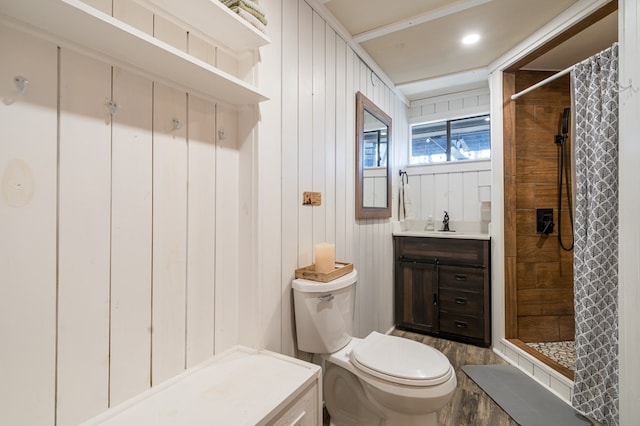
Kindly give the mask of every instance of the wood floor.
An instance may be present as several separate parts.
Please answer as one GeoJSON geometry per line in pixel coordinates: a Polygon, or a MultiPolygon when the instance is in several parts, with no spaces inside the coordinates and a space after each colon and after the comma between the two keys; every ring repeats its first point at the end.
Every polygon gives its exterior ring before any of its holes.
{"type": "Polygon", "coordinates": [[[518,424],[514,421],[481,389],[461,370],[462,366],[469,364],[479,365],[496,364],[508,364],[490,349],[488,349],[400,330],[395,330],[392,334],[424,343],[439,350],[448,357],[456,372],[458,384],[451,401],[438,414],[438,421],[440,426],[517,426],[518,424]]]}

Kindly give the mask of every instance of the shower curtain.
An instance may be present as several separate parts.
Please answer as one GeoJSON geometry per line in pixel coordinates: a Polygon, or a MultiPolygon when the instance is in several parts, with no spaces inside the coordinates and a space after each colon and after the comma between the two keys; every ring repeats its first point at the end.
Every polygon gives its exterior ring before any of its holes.
{"type": "Polygon", "coordinates": [[[574,88],[575,136],[575,165],[576,187],[574,268],[575,337],[576,367],[572,403],[574,408],[591,417],[610,426],[618,423],[618,250],[618,47],[616,43],[612,47],[576,65],[572,74],[572,84],[574,88]]]}

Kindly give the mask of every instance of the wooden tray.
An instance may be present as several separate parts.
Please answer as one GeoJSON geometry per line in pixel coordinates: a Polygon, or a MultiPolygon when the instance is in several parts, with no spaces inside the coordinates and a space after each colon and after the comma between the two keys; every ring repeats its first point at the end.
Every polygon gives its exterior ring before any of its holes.
{"type": "Polygon", "coordinates": [[[335,262],[336,266],[335,270],[327,273],[315,272],[315,264],[307,266],[302,268],[296,269],[295,274],[295,278],[301,278],[314,281],[324,282],[328,282],[345,275],[353,271],[353,264],[349,263],[339,262],[335,262]]]}

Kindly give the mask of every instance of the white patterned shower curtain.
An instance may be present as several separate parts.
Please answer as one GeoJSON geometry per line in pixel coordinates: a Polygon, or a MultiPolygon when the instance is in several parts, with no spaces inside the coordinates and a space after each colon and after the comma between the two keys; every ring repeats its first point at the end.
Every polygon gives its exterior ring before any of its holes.
{"type": "Polygon", "coordinates": [[[618,425],[618,404],[619,398],[618,377],[618,124],[618,47],[615,43],[612,47],[576,65],[572,74],[572,82],[574,90],[575,132],[575,164],[576,186],[574,267],[575,338],[576,366],[572,403],[574,408],[591,417],[610,426],[618,425]]]}

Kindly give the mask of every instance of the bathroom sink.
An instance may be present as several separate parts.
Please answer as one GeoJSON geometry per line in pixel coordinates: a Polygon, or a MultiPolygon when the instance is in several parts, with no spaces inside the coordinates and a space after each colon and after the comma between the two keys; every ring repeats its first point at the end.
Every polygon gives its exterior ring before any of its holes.
{"type": "Polygon", "coordinates": [[[413,230],[408,230],[404,231],[397,231],[392,234],[398,236],[405,236],[420,237],[431,238],[474,239],[489,239],[489,235],[486,233],[477,232],[457,231],[435,231],[413,230]]]}

